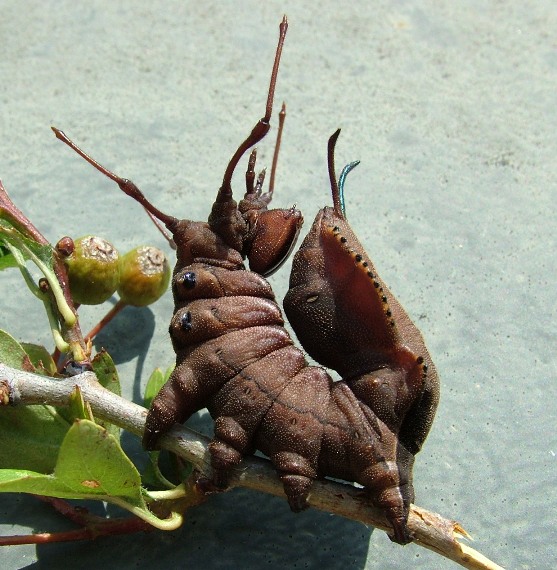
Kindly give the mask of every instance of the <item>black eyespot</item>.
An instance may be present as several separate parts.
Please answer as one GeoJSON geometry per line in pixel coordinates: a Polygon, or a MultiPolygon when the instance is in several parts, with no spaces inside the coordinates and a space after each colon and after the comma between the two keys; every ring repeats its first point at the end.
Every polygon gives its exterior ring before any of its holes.
{"type": "Polygon", "coordinates": [[[182,329],[182,330],[187,331],[191,330],[192,326],[191,321],[191,314],[188,310],[188,312],[184,313],[181,318],[180,321],[180,325],[182,329]]]}
{"type": "Polygon", "coordinates": [[[340,238],[340,240],[342,243],[346,243],[347,242],[347,238],[343,236],[343,237],[340,238]]]}
{"type": "Polygon", "coordinates": [[[183,286],[187,289],[192,289],[196,284],[196,274],[193,272],[186,272],[182,277],[181,281],[182,281],[183,286]]]}
{"type": "Polygon", "coordinates": [[[359,254],[358,253],[355,257],[356,262],[361,262],[362,260],[362,256],[359,254]]]}

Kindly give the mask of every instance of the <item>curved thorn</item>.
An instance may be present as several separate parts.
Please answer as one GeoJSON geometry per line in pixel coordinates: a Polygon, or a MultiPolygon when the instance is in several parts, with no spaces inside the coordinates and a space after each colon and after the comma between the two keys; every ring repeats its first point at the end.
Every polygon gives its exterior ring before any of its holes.
{"type": "Polygon", "coordinates": [[[340,217],[344,217],[340,196],[339,186],[338,185],[335,172],[334,157],[335,146],[341,130],[337,129],[331,136],[328,141],[328,170],[332,194],[334,211],[340,217]]]}

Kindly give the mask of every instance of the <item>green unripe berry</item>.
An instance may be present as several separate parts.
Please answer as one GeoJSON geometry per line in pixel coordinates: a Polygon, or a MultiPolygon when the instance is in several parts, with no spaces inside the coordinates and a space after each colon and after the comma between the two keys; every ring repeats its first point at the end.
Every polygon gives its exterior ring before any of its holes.
{"type": "Polygon", "coordinates": [[[120,260],[120,281],[117,291],[123,303],[136,306],[146,306],[158,300],[166,290],[170,280],[171,272],[169,263],[165,255],[160,249],[150,246],[140,246],[126,253],[120,260]]]}
{"type": "Polygon", "coordinates": [[[94,236],[84,236],[74,241],[74,250],[65,260],[68,271],[70,290],[73,301],[80,304],[93,305],[103,303],[115,292],[119,281],[119,254],[114,246],[102,238],[94,236]]]}

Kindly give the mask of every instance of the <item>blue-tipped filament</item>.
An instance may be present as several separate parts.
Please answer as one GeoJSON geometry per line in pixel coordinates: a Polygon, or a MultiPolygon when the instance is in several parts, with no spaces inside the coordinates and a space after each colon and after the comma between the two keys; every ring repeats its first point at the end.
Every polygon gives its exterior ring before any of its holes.
{"type": "Polygon", "coordinates": [[[338,185],[339,191],[339,198],[342,214],[346,218],[345,206],[344,193],[344,186],[345,180],[349,172],[350,172],[361,162],[358,160],[348,164],[343,168],[339,177],[338,185]]]}

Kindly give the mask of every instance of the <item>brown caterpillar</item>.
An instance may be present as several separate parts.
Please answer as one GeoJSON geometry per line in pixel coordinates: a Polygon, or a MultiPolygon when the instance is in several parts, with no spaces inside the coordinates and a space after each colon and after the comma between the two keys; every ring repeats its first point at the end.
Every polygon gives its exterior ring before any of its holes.
{"type": "MultiPolygon", "coordinates": [[[[296,208],[267,210],[273,191],[262,193],[263,175],[255,182],[255,150],[251,155],[246,175],[246,195],[238,205],[232,198],[231,177],[242,155],[268,133],[278,66],[287,26],[286,19],[282,21],[265,114],[231,158],[207,223],[176,219],[157,210],[131,181],[115,176],[76,147],[62,132],[55,129],[56,135],[143,205],[171,231],[177,247],[177,261],[172,282],[175,308],[169,331],[176,354],[176,369],[149,409],[143,442],[146,449],[154,449],[160,436],[206,406],[216,422],[210,448],[214,484],[226,488],[231,470],[241,462],[243,456],[259,449],[274,463],[292,511],[305,510],[313,479],[330,476],[363,484],[371,501],[382,509],[393,528],[393,540],[402,544],[412,541],[407,529],[409,506],[413,499],[412,472],[414,457],[430,426],[436,401],[433,368],[423,344],[400,345],[420,335],[397,335],[395,326],[385,333],[383,320],[388,310],[410,330],[409,318],[392,297],[389,308],[374,299],[361,319],[358,306],[345,297],[346,283],[332,280],[321,269],[338,268],[348,280],[354,278],[354,287],[365,304],[370,282],[390,295],[380,280],[369,277],[365,289],[352,253],[328,245],[350,238],[353,248],[362,251],[338,207],[332,214],[338,218],[332,230],[325,226],[325,242],[315,244],[312,237],[321,227],[317,220],[296,258],[287,305],[298,335],[310,353],[348,378],[335,383],[323,368],[308,365],[302,351],[293,345],[272,290],[264,277],[278,268],[291,251],[303,220],[296,208]],[[337,334],[354,337],[356,358],[350,358],[350,347],[338,342],[337,334]],[[358,344],[361,324],[351,327],[352,318],[357,322],[373,319],[362,328],[368,336],[358,344]],[[313,283],[316,275],[320,284],[308,296],[306,281],[313,283]],[[315,319],[315,307],[329,312],[315,319]],[[374,319],[381,321],[377,333],[373,333],[374,319]],[[252,271],[245,270],[243,261],[247,256],[252,271]],[[306,331],[303,323],[306,313],[311,323],[306,331]],[[304,258],[311,266],[303,269],[304,258]],[[425,364],[431,366],[426,376],[425,364]],[[388,399],[379,398],[384,391],[388,399]]],[[[273,177],[284,115],[282,111],[272,171],[273,177]]],[[[329,151],[329,168],[334,179],[333,152],[329,151]]],[[[326,220],[330,209],[324,209],[317,218],[326,220]]],[[[336,202],[340,195],[335,182],[332,193],[336,202]]]]}

